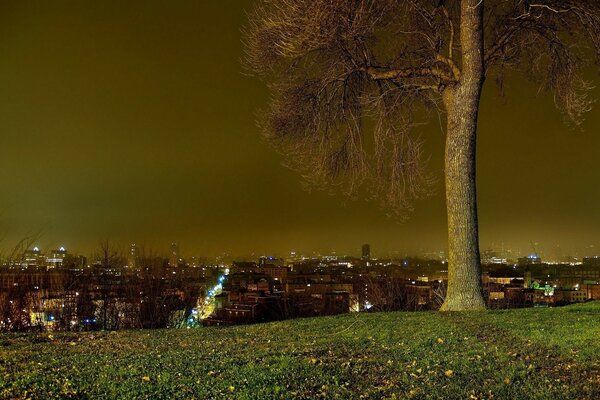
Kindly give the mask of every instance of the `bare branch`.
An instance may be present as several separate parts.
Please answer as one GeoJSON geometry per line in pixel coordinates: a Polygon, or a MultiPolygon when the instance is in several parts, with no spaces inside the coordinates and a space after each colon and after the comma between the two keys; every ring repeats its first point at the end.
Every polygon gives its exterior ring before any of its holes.
{"type": "MultiPolygon", "coordinates": [[[[415,115],[440,109],[443,95],[460,86],[466,72],[461,41],[454,36],[460,32],[460,1],[438,0],[261,0],[251,14],[244,36],[246,55],[244,62],[248,71],[266,80],[271,92],[270,105],[261,122],[266,138],[284,154],[286,165],[300,172],[310,186],[320,189],[332,187],[352,196],[362,187],[382,198],[396,209],[410,209],[410,202],[426,193],[432,182],[423,169],[422,145],[415,132],[415,115]]],[[[554,95],[557,106],[571,122],[580,123],[591,104],[588,93],[591,86],[581,78],[581,71],[588,65],[589,45],[593,47],[600,63],[600,2],[585,0],[490,0],[469,2],[470,7],[480,7],[485,14],[483,63],[487,75],[494,75],[501,83],[506,70],[516,70],[554,95]]]]}
{"type": "Polygon", "coordinates": [[[519,71],[530,80],[538,83],[541,89],[552,92],[558,109],[562,111],[569,121],[577,125],[581,123],[585,115],[591,108],[592,101],[588,95],[591,86],[581,77],[582,73],[590,63],[590,46],[594,51],[598,63],[600,60],[600,2],[583,0],[541,0],[533,2],[522,0],[509,0],[498,2],[488,8],[488,20],[492,21],[488,27],[488,40],[485,59],[486,69],[501,76],[504,69],[510,68],[519,71]]]}

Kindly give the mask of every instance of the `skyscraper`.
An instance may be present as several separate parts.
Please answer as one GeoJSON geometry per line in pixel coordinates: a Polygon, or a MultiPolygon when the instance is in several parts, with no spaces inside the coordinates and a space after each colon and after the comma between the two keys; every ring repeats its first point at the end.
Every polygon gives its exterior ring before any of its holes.
{"type": "Polygon", "coordinates": [[[180,257],[179,246],[177,243],[172,243],[170,247],[170,251],[169,264],[170,267],[177,267],[181,261],[180,257]]]}
{"type": "Polygon", "coordinates": [[[128,266],[132,268],[136,268],[138,265],[139,254],[139,250],[135,243],[130,244],[130,250],[128,258],[128,266]]]}
{"type": "Polygon", "coordinates": [[[366,261],[370,260],[371,259],[370,246],[369,244],[364,244],[362,247],[362,259],[366,261]]]}
{"type": "Polygon", "coordinates": [[[61,267],[64,260],[68,253],[64,247],[60,247],[59,249],[52,250],[49,256],[46,257],[46,261],[47,267],[48,269],[57,268],[61,267]]]}
{"type": "Polygon", "coordinates": [[[31,267],[35,268],[43,264],[43,257],[39,248],[37,246],[30,250],[27,250],[23,253],[22,258],[21,266],[25,268],[31,267]]]}

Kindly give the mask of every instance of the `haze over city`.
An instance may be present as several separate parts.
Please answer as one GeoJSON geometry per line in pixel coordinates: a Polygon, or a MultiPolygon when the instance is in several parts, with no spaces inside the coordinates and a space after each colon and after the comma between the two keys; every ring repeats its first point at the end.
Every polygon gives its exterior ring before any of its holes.
{"type": "MultiPolygon", "coordinates": [[[[176,241],[184,253],[211,256],[226,252],[234,255],[320,251],[356,254],[362,242],[372,243],[374,256],[446,250],[446,221],[443,188],[443,129],[433,121],[418,128],[431,156],[429,167],[438,180],[435,195],[414,204],[414,211],[403,224],[386,215],[377,202],[364,200],[368,192],[349,200],[342,195],[303,190],[298,174],[281,166],[282,156],[261,138],[256,124],[257,114],[267,101],[265,85],[242,72],[240,32],[253,1],[245,1],[217,2],[104,1],[100,3],[75,4],[67,2],[3,2],[0,8],[0,48],[3,60],[0,64],[0,118],[3,128],[3,144],[0,150],[0,176],[6,195],[0,199],[1,248],[8,249],[24,236],[41,232],[38,245],[47,249],[63,245],[75,252],[88,253],[107,237],[126,247],[130,242],[143,243],[162,251],[176,241]]],[[[500,98],[491,84],[484,91],[478,138],[478,193],[481,248],[512,248],[522,253],[531,252],[531,241],[550,257],[569,254],[592,255],[600,245],[600,169],[596,165],[600,136],[600,112],[590,112],[580,130],[567,127],[555,109],[550,94],[536,94],[536,86],[516,77],[505,85],[506,98],[500,98]]]]}

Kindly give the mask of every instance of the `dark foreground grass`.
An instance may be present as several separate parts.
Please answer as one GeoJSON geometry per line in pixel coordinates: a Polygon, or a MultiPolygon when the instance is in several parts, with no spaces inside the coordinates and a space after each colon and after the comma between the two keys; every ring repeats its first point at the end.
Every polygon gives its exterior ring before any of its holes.
{"type": "Polygon", "coordinates": [[[179,330],[133,331],[106,333],[0,335],[0,398],[143,398],[186,399],[341,398],[399,399],[410,398],[469,399],[484,398],[507,399],[600,399],[600,302],[560,308],[442,314],[438,313],[392,313],[360,314],[289,321],[241,327],[179,330]]]}

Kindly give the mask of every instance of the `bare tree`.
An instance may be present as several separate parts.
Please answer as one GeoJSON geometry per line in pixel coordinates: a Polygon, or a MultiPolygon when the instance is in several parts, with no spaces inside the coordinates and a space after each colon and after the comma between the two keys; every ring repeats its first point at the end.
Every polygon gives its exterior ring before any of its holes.
{"type": "Polygon", "coordinates": [[[446,298],[441,310],[483,309],[485,305],[482,295],[475,182],[475,157],[477,122],[481,94],[486,77],[494,76],[501,85],[506,71],[515,70],[553,92],[558,108],[577,125],[591,105],[586,93],[591,87],[581,77],[582,68],[589,64],[592,53],[600,60],[600,1],[582,0],[261,0],[251,14],[245,36],[247,69],[266,80],[271,92],[270,105],[261,124],[267,137],[285,153],[290,166],[300,171],[307,181],[319,187],[332,184],[352,194],[363,184],[375,189],[387,209],[399,212],[410,209],[411,203],[429,192],[431,180],[424,166],[420,141],[412,129],[422,112],[441,111],[446,112],[445,179],[448,222],[449,279],[446,298]]]}
{"type": "Polygon", "coordinates": [[[115,270],[120,267],[122,263],[122,259],[116,247],[107,239],[100,242],[98,252],[95,258],[97,259],[98,275],[97,277],[100,289],[100,294],[102,305],[98,311],[102,322],[102,330],[114,329],[117,322],[116,312],[114,303],[115,301],[115,270]]]}
{"type": "Polygon", "coordinates": [[[436,310],[440,309],[443,304],[446,297],[447,291],[447,286],[444,280],[439,280],[438,282],[434,282],[432,286],[432,308],[436,310]]]}
{"type": "Polygon", "coordinates": [[[1,271],[7,274],[1,278],[0,287],[0,329],[13,330],[13,331],[26,330],[35,326],[39,327],[39,321],[35,318],[31,318],[31,310],[38,297],[30,295],[34,285],[30,284],[28,275],[21,274],[22,269],[27,268],[24,258],[25,251],[31,249],[34,242],[39,239],[42,233],[38,233],[25,237],[18,241],[8,254],[5,261],[6,271],[1,271]]]}

